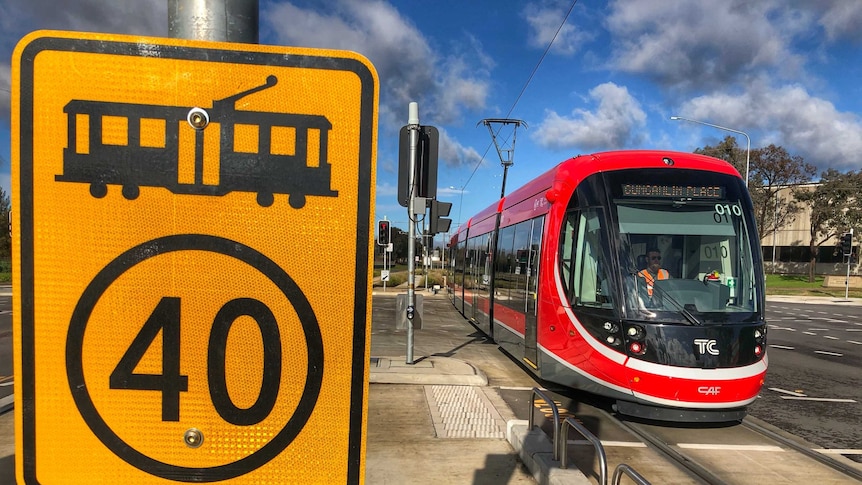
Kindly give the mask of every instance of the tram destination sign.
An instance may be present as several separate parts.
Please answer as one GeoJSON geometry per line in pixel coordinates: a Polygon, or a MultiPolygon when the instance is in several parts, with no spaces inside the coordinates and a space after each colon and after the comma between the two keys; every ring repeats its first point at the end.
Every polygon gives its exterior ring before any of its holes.
{"type": "Polygon", "coordinates": [[[681,198],[704,199],[724,199],[724,187],[720,186],[667,185],[655,184],[622,184],[622,194],[626,197],[659,198],[681,198]]]}
{"type": "Polygon", "coordinates": [[[12,157],[14,304],[16,474],[19,483],[166,483],[189,482],[276,483],[363,483],[371,309],[370,278],[377,126],[378,80],[373,66],[359,54],[341,51],[67,32],[43,31],[27,35],[15,49],[12,70],[12,157]]]}

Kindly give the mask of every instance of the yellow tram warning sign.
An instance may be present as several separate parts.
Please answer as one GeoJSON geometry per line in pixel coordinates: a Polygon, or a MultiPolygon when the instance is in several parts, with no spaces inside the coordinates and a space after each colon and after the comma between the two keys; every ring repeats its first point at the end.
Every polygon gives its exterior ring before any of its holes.
{"type": "Polygon", "coordinates": [[[361,55],[340,51],[46,31],[30,34],[18,44],[13,59],[12,192],[16,207],[13,220],[16,471],[19,483],[164,483],[187,482],[278,483],[363,483],[371,306],[370,279],[377,124],[378,80],[373,66],[361,55]]]}

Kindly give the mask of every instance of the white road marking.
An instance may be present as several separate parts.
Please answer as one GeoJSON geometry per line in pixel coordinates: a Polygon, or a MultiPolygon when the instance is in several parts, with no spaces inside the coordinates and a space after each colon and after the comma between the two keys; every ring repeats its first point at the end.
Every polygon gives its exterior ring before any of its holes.
{"type": "Polygon", "coordinates": [[[795,350],[795,347],[778,345],[774,345],[770,344],[769,346],[773,348],[783,349],[788,350],[795,350]]]}
{"type": "Polygon", "coordinates": [[[844,454],[857,455],[862,455],[862,449],[814,449],[812,450],[824,454],[839,454],[846,455],[844,454]]]}
{"type": "Polygon", "coordinates": [[[844,354],[840,353],[831,352],[825,351],[816,350],[813,352],[819,354],[824,355],[828,355],[832,356],[843,357],[844,354]]]}
{"type": "Polygon", "coordinates": [[[801,397],[791,396],[781,396],[782,399],[795,400],[811,401],[824,402],[849,403],[856,403],[857,401],[850,399],[826,398],[801,397]]]}
{"type": "Polygon", "coordinates": [[[686,443],[678,443],[677,446],[684,449],[717,450],[744,451],[784,452],[784,449],[778,446],[762,445],[744,445],[722,444],[708,444],[686,443]]]}
{"type": "Polygon", "coordinates": [[[793,391],[786,390],[778,388],[770,388],[768,389],[776,392],[783,393],[791,395],[798,397],[806,397],[806,394],[801,393],[793,391]]]}
{"type": "Polygon", "coordinates": [[[861,345],[862,345],[862,342],[860,342],[852,340],[851,340],[846,341],[852,344],[861,345]]]}
{"type": "Polygon", "coordinates": [[[802,332],[802,333],[807,335],[816,336],[816,333],[811,332],[807,331],[806,331],[802,332]]]}
{"type": "Polygon", "coordinates": [[[824,335],[824,339],[825,338],[833,340],[839,340],[839,338],[837,337],[826,335],[824,335]]]}
{"type": "MultiPolygon", "coordinates": [[[[648,446],[642,442],[609,441],[601,440],[601,444],[606,447],[617,447],[640,448],[645,448],[648,446]]],[[[573,445],[588,445],[593,446],[593,444],[586,440],[568,440],[566,444],[573,445]]]]}

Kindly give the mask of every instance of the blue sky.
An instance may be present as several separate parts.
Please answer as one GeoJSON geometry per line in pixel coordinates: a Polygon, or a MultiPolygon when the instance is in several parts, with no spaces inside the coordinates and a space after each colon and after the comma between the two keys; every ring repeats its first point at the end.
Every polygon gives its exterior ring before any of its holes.
{"type": "MultiPolygon", "coordinates": [[[[518,130],[513,165],[508,172],[507,193],[566,158],[579,154],[626,148],[653,148],[691,151],[732,134],[744,148],[743,136],[701,125],[669,119],[673,114],[747,132],[753,148],[777,143],[822,170],[831,167],[842,171],[862,169],[862,48],[862,3],[857,0],[775,0],[706,2],[698,0],[632,0],[572,1],[406,1],[334,0],[328,2],[260,0],[260,43],[356,50],[370,59],[379,73],[380,91],[376,220],[385,217],[406,229],[406,210],[397,204],[398,130],[407,122],[408,102],[418,101],[421,123],[438,127],[441,137],[437,198],[453,202],[453,228],[499,197],[503,169],[487,128],[476,123],[485,118],[517,118],[529,125],[518,130]]],[[[39,28],[167,36],[167,0],[108,1],[104,0],[2,0],[0,12],[0,183],[9,194],[10,131],[10,59],[15,44],[26,33],[39,28]]],[[[498,139],[509,140],[510,131],[502,130],[498,139]]]]}

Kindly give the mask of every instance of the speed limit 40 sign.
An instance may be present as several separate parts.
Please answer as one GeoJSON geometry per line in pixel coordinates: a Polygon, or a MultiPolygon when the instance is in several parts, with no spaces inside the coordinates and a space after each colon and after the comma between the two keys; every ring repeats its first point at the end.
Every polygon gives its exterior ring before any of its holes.
{"type": "Polygon", "coordinates": [[[377,77],[368,60],[349,52],[62,32],[37,32],[20,41],[13,60],[13,227],[16,459],[19,483],[158,483],[181,482],[284,483],[363,483],[370,328],[370,280],[377,118],[377,77]]]}

